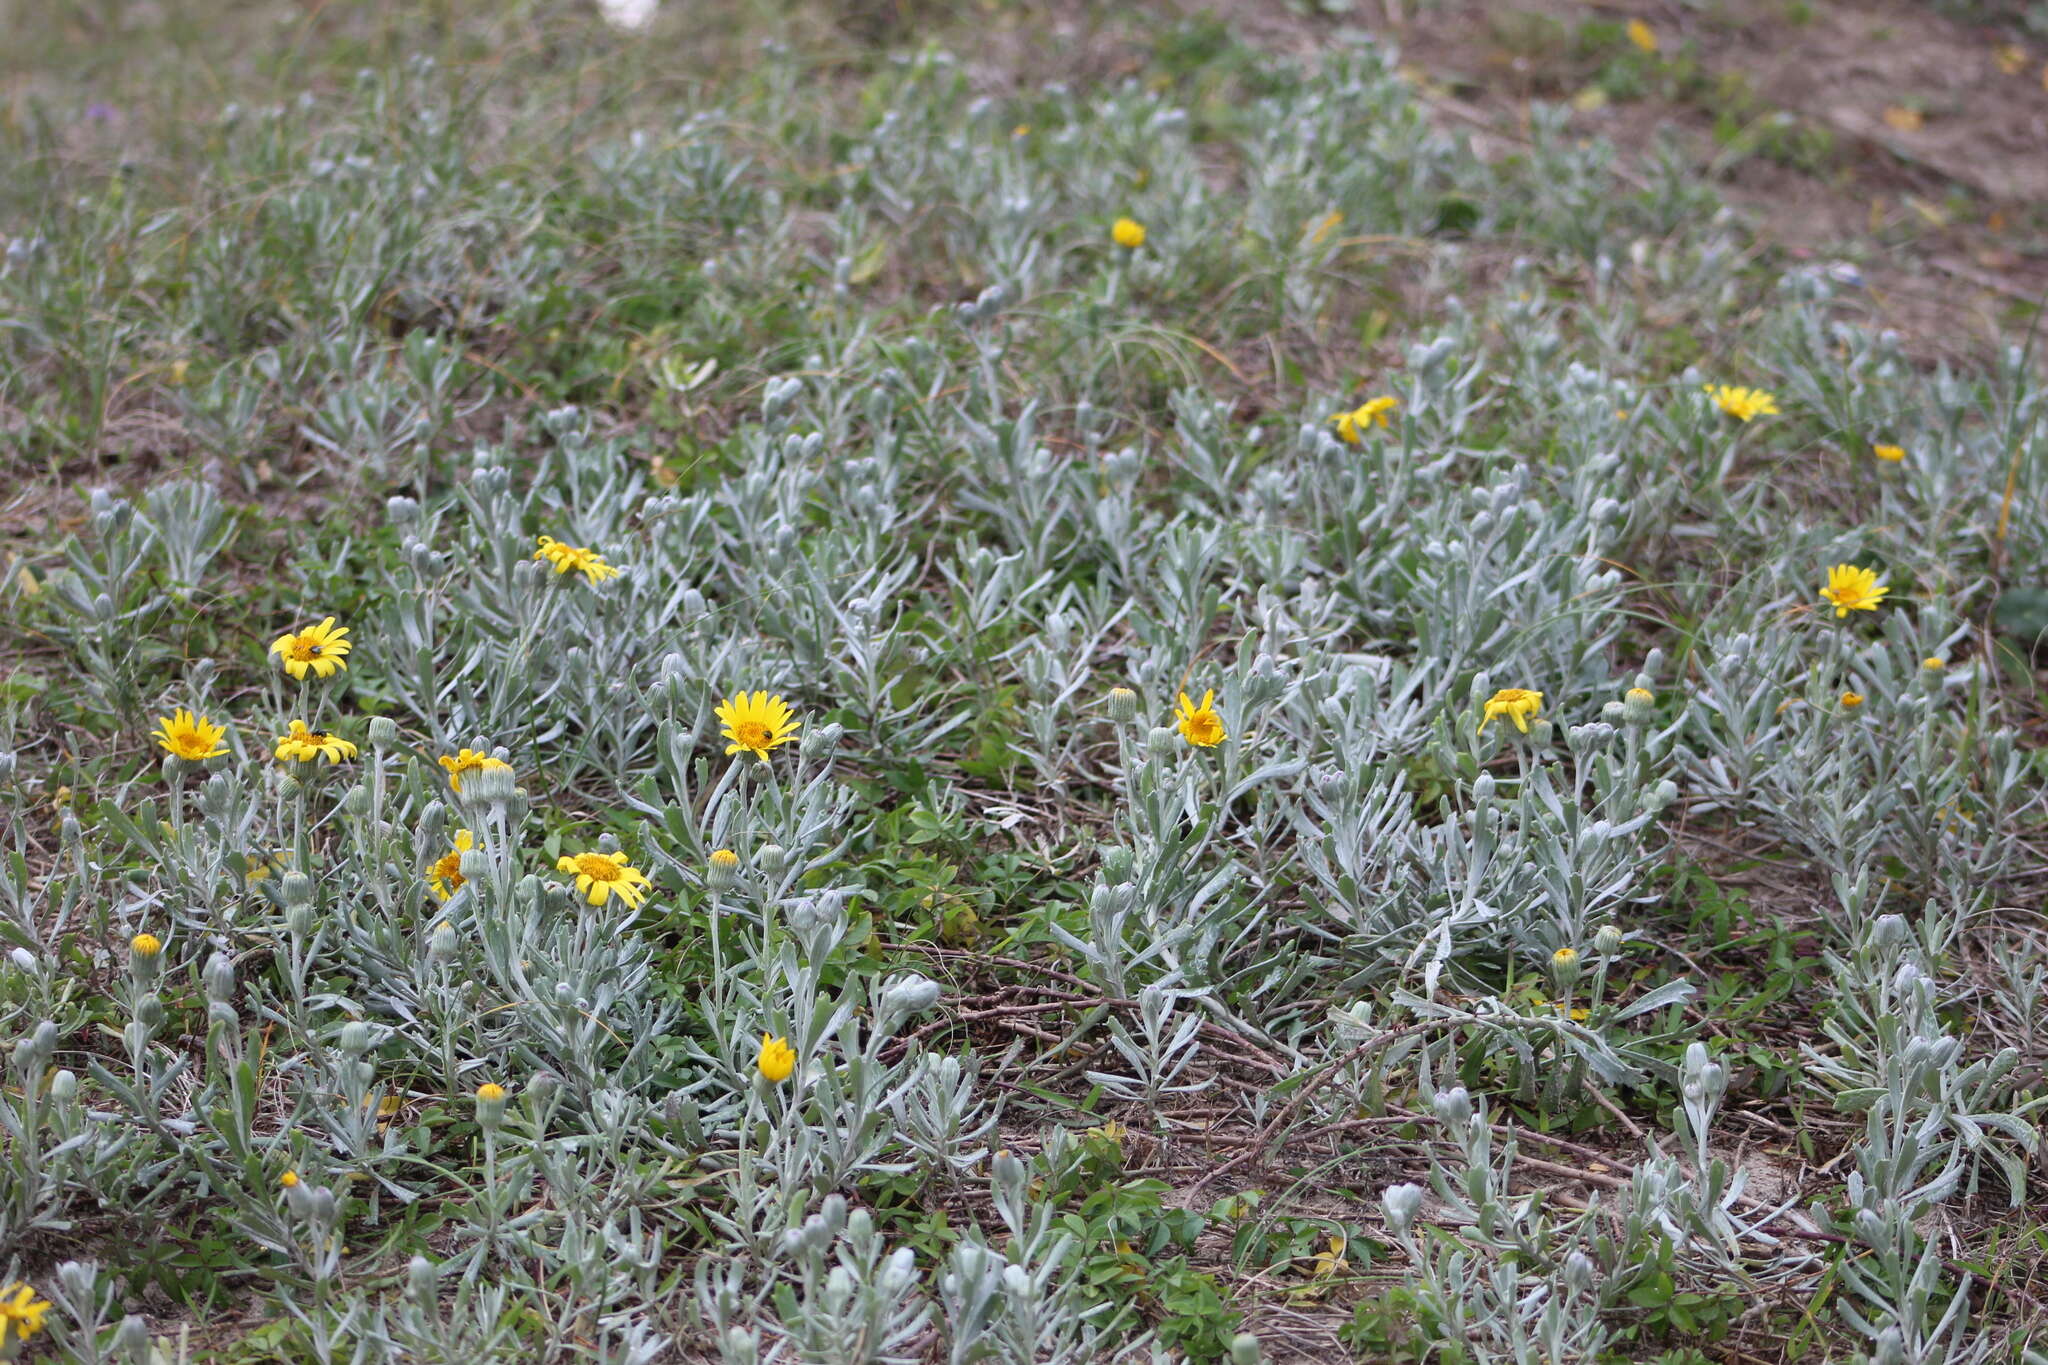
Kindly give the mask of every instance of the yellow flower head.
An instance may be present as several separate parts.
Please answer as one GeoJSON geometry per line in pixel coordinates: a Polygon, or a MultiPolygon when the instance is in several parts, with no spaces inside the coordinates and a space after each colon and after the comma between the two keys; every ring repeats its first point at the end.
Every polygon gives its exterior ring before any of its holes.
{"type": "Polygon", "coordinates": [[[440,901],[445,902],[467,882],[461,871],[461,854],[474,848],[473,833],[466,828],[455,831],[452,849],[431,864],[426,875],[431,888],[440,901]]]}
{"type": "Polygon", "coordinates": [[[756,1064],[759,1074],[772,1084],[778,1084],[788,1079],[794,1071],[797,1059],[795,1053],[785,1038],[775,1036],[764,1032],[757,1055],[756,1064]]]}
{"type": "Polygon", "coordinates": [[[1777,415],[1780,411],[1773,395],[1765,390],[1734,386],[1708,385],[1704,387],[1722,411],[1746,423],[1761,415],[1777,415]]]}
{"type": "Polygon", "coordinates": [[[0,1291],[0,1350],[22,1343],[43,1330],[43,1318],[51,1306],[48,1302],[40,1301],[27,1283],[14,1283],[0,1291]]]}
{"type": "Polygon", "coordinates": [[[1872,454],[1879,460],[1896,463],[1904,461],[1906,453],[1903,447],[1896,445],[1880,443],[1872,443],[1872,454]]]}
{"type": "Polygon", "coordinates": [[[1639,687],[1631,687],[1624,693],[1624,700],[1629,703],[1646,706],[1654,704],[1656,699],[1654,693],[1650,689],[1639,687]]]}
{"type": "Polygon", "coordinates": [[[1483,715],[1479,728],[1482,732],[1491,720],[1504,716],[1511,720],[1520,732],[1528,734],[1530,720],[1538,717],[1543,703],[1543,692],[1517,688],[1500,689],[1484,703],[1483,715]]]}
{"type": "Polygon", "coordinates": [[[1567,946],[1558,948],[1553,954],[1552,961],[1555,966],[1571,966],[1577,962],[1578,954],[1574,948],[1567,946]]]}
{"type": "Polygon", "coordinates": [[[501,1101],[506,1098],[507,1092],[503,1086],[490,1082],[485,1082],[478,1087],[475,1093],[476,1100],[488,1103],[501,1101]]]}
{"type": "Polygon", "coordinates": [[[136,956],[148,958],[157,956],[162,951],[162,943],[156,936],[145,932],[133,936],[130,944],[131,950],[136,956]]]}
{"type": "Polygon", "coordinates": [[[297,1187],[300,1183],[300,1176],[293,1170],[287,1170],[280,1177],[279,1183],[282,1188],[289,1189],[297,1187]]]}
{"type": "Polygon", "coordinates": [[[1829,569],[1826,584],[1819,594],[1834,606],[1837,619],[1845,617],[1853,610],[1875,611],[1889,592],[1888,587],[1879,585],[1875,570],[1841,563],[1829,569]]]}
{"type": "Polygon", "coordinates": [[[275,755],[280,761],[308,763],[322,757],[331,765],[345,758],[356,757],[357,745],[333,735],[311,731],[304,721],[295,720],[290,723],[288,734],[278,737],[275,755]]]}
{"type": "Polygon", "coordinates": [[[590,549],[568,545],[542,534],[538,539],[539,548],[534,558],[549,562],[558,576],[577,571],[582,573],[589,584],[594,585],[619,575],[620,570],[608,564],[600,554],[590,549]]]}
{"type": "Polygon", "coordinates": [[[270,647],[270,653],[281,657],[284,669],[295,679],[303,680],[310,669],[320,679],[346,668],[345,657],[353,646],[344,638],[349,630],[335,626],[335,618],[330,616],[318,624],[281,637],[270,647]]]}
{"type": "Polygon", "coordinates": [[[1371,399],[1356,409],[1334,415],[1330,420],[1335,427],[1339,438],[1349,444],[1361,444],[1365,433],[1376,425],[1383,430],[1390,426],[1388,414],[1399,407],[1399,399],[1389,395],[1382,395],[1371,399]]]}
{"type": "Polygon", "coordinates": [[[792,719],[792,710],[780,696],[758,691],[751,694],[741,691],[715,706],[715,716],[723,725],[722,735],[730,741],[725,754],[751,753],[765,763],[771,750],[789,741],[802,723],[792,719]]]}
{"type": "Polygon", "coordinates": [[[467,772],[503,769],[510,770],[512,765],[485,752],[464,747],[456,754],[451,756],[445,755],[438,758],[438,763],[448,772],[452,790],[459,794],[462,789],[462,775],[467,772]]]}
{"type": "Polygon", "coordinates": [[[1630,42],[1641,51],[1647,54],[1657,53],[1659,46],[1657,36],[1647,23],[1639,18],[1633,18],[1627,24],[1626,33],[1630,42]]]}
{"type": "Polygon", "coordinates": [[[632,867],[623,853],[590,852],[559,858],[557,866],[559,871],[574,874],[576,889],[593,905],[603,905],[610,896],[618,896],[629,908],[637,909],[646,898],[651,881],[645,874],[632,867]]]}
{"type": "Polygon", "coordinates": [[[186,709],[180,707],[168,717],[159,717],[158,728],[151,733],[162,749],[180,759],[198,761],[219,756],[229,751],[221,742],[226,732],[225,726],[214,724],[186,709]]]}
{"type": "Polygon", "coordinates": [[[1199,705],[1193,702],[1185,691],[1179,693],[1175,715],[1179,732],[1186,741],[1198,747],[1214,747],[1227,738],[1222,720],[1214,707],[1215,692],[1211,689],[1206,691],[1199,705]]]}
{"type": "Polygon", "coordinates": [[[1840,694],[1839,703],[1845,709],[1852,709],[1861,706],[1865,700],[1864,696],[1853,691],[1846,690],[1840,694]]]}
{"type": "Polygon", "coordinates": [[[1145,242],[1147,234],[1145,227],[1134,219],[1126,216],[1118,218],[1114,223],[1111,230],[1112,239],[1117,246],[1131,250],[1141,247],[1145,242]]]}
{"type": "Polygon", "coordinates": [[[1938,656],[1930,656],[1922,660],[1922,668],[1927,670],[1936,671],[1944,670],[1947,666],[1946,661],[1938,656]]]}
{"type": "Polygon", "coordinates": [[[732,849],[722,848],[712,852],[709,860],[712,866],[728,871],[736,870],[740,862],[739,856],[732,849]]]}

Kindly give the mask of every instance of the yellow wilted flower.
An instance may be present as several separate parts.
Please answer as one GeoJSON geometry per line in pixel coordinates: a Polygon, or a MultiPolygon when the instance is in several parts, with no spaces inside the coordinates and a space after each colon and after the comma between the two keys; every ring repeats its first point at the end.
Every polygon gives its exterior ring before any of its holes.
{"type": "Polygon", "coordinates": [[[456,755],[439,757],[437,762],[448,772],[452,790],[459,794],[462,790],[462,774],[469,772],[501,769],[509,770],[512,765],[485,752],[464,747],[456,755]]]}
{"type": "Polygon", "coordinates": [[[565,855],[558,859],[558,871],[574,874],[576,888],[593,905],[603,905],[610,896],[617,896],[630,908],[637,909],[643,902],[652,883],[645,874],[632,867],[623,853],[589,852],[575,855],[565,855]]]}
{"type": "Polygon", "coordinates": [[[1500,689],[1484,703],[1482,720],[1478,728],[1482,732],[1491,720],[1504,716],[1511,720],[1521,733],[1528,734],[1530,720],[1538,717],[1545,696],[1542,692],[1518,688],[1500,689]]]}
{"type": "Polygon", "coordinates": [[[179,708],[168,717],[160,717],[152,735],[163,749],[178,758],[193,761],[208,759],[227,753],[227,749],[221,742],[227,730],[184,708],[179,708]]]}
{"type": "Polygon", "coordinates": [[[731,742],[726,749],[727,756],[750,752],[765,763],[771,750],[789,741],[802,723],[793,719],[791,709],[780,696],[758,691],[751,694],[741,691],[715,706],[715,715],[724,727],[721,734],[731,742]]]}
{"type": "Polygon", "coordinates": [[[345,638],[349,629],[335,626],[335,617],[329,616],[319,623],[281,637],[272,644],[269,653],[280,656],[286,672],[296,680],[303,680],[309,670],[322,679],[346,668],[345,657],[353,647],[345,638]]]}
{"type": "Polygon", "coordinates": [[[1839,703],[1845,709],[1853,709],[1861,706],[1865,700],[1864,695],[1852,691],[1846,690],[1840,694],[1839,703]]]}
{"type": "Polygon", "coordinates": [[[288,734],[278,737],[275,755],[280,761],[305,763],[323,758],[330,764],[356,756],[358,750],[355,744],[332,734],[311,731],[304,721],[295,720],[290,722],[288,734]]]}
{"type": "Polygon", "coordinates": [[[445,902],[467,882],[461,870],[461,854],[474,848],[473,833],[467,829],[459,829],[454,833],[453,848],[434,862],[429,868],[426,875],[431,888],[440,901],[445,902]]]}
{"type": "Polygon", "coordinates": [[[1375,425],[1386,430],[1390,424],[1388,414],[1399,408],[1399,399],[1392,396],[1383,395],[1369,400],[1357,409],[1337,414],[1330,419],[1341,439],[1350,444],[1361,444],[1364,433],[1375,425]]]}
{"type": "Polygon", "coordinates": [[[1658,51],[1659,43],[1656,34],[1646,22],[1639,18],[1631,18],[1626,25],[1626,33],[1630,42],[1641,51],[1647,54],[1653,54],[1658,51]]]}
{"type": "Polygon", "coordinates": [[[779,1084],[789,1078],[795,1069],[797,1058],[786,1039],[764,1032],[761,1036],[761,1041],[756,1060],[756,1066],[759,1074],[772,1084],[779,1084]]]}
{"type": "Polygon", "coordinates": [[[1876,571],[1870,569],[1840,563],[1829,570],[1827,582],[1819,594],[1834,606],[1837,619],[1845,617],[1853,610],[1875,611],[1889,592],[1889,588],[1878,584],[1876,571]]]}
{"type": "Polygon", "coordinates": [[[1195,704],[1185,691],[1179,694],[1176,716],[1179,733],[1191,744],[1204,748],[1217,746],[1227,737],[1222,720],[1214,708],[1215,693],[1212,689],[1206,691],[1199,705],[1195,704]]]}

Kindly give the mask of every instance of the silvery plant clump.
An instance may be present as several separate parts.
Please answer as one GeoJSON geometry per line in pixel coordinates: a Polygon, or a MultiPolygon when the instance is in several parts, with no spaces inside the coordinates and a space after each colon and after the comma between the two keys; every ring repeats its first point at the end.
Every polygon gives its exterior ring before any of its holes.
{"type": "MultiPolygon", "coordinates": [[[[1571,109],[1538,104],[1512,157],[1475,152],[1384,41],[1332,26],[1288,56],[1219,24],[1104,15],[1116,75],[1020,68],[947,16],[912,49],[762,34],[747,15],[709,17],[679,74],[673,10],[357,7],[294,32],[292,95],[243,88],[258,58],[205,71],[236,96],[214,112],[149,93],[138,53],[98,114],[55,66],[0,193],[0,447],[20,487],[0,607],[0,1358],[180,1363],[205,1349],[348,1362],[1052,1362],[1279,1359],[1289,1331],[1334,1357],[1540,1362],[1800,1350],[1886,1364],[2019,1358],[2038,1309],[2003,1218],[2039,1194],[2041,716],[2026,683],[2048,616],[2039,358],[2021,343],[1939,363],[1888,321],[1851,260],[1777,262],[1714,190],[1754,149],[1731,145],[1710,177],[1677,140],[1625,159],[1571,109]]],[[[1616,32],[1600,78],[1661,90],[1690,71],[1652,30],[1616,32]]]]}

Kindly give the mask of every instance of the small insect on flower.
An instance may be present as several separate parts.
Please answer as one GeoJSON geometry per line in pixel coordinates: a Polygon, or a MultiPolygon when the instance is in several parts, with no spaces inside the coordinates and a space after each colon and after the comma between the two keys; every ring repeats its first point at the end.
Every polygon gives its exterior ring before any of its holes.
{"type": "Polygon", "coordinates": [[[589,852],[562,856],[557,863],[558,871],[574,874],[577,891],[585,896],[591,905],[602,906],[611,896],[617,896],[628,908],[637,909],[645,900],[652,882],[645,874],[631,866],[623,853],[589,852]]]}
{"type": "Polygon", "coordinates": [[[551,565],[558,576],[580,571],[592,586],[619,575],[621,570],[608,564],[600,554],[590,549],[568,545],[546,535],[540,535],[537,542],[539,547],[534,558],[545,561],[551,565]]]}
{"type": "Polygon", "coordinates": [[[790,740],[801,726],[781,696],[759,691],[749,694],[742,690],[715,706],[715,716],[723,725],[722,736],[730,741],[725,752],[728,756],[751,752],[762,762],[768,761],[770,751],[790,740]]]}
{"type": "Polygon", "coordinates": [[[1227,738],[1222,719],[1214,708],[1215,692],[1206,690],[1199,705],[1193,702],[1185,691],[1180,693],[1175,714],[1179,733],[1188,743],[1203,748],[1214,747],[1227,738]]]}
{"type": "Polygon", "coordinates": [[[1528,734],[1530,720],[1538,717],[1545,697],[1542,692],[1518,688],[1500,689],[1484,703],[1482,719],[1478,728],[1482,733],[1487,724],[1494,719],[1505,716],[1512,721],[1521,733],[1528,734]]]}
{"type": "Polygon", "coordinates": [[[1112,226],[1111,233],[1112,239],[1117,246],[1130,250],[1134,250],[1144,245],[1148,233],[1144,226],[1126,215],[1117,219],[1112,226]]]}
{"type": "Polygon", "coordinates": [[[792,1076],[797,1060],[796,1054],[786,1039],[763,1032],[755,1064],[760,1075],[772,1084],[779,1084],[792,1076]]]}
{"type": "Polygon", "coordinates": [[[225,754],[229,751],[221,742],[226,732],[226,727],[212,723],[187,709],[179,708],[167,717],[160,717],[152,736],[165,751],[180,759],[197,762],[225,754]]]}
{"type": "Polygon", "coordinates": [[[309,670],[322,679],[347,668],[345,657],[353,647],[345,638],[349,629],[334,626],[336,618],[330,616],[317,624],[280,637],[270,648],[270,653],[280,656],[286,672],[296,680],[304,680],[309,670]]]}
{"type": "Polygon", "coordinates": [[[440,901],[445,902],[467,882],[461,871],[461,855],[474,848],[473,832],[465,828],[455,831],[452,849],[430,865],[426,875],[431,889],[440,901]]]}
{"type": "Polygon", "coordinates": [[[44,1330],[43,1318],[50,1308],[50,1304],[37,1298],[31,1286],[24,1282],[17,1282],[0,1289],[0,1352],[12,1359],[12,1349],[44,1330]]]}
{"type": "Polygon", "coordinates": [[[1330,419],[1340,439],[1349,444],[1362,444],[1364,434],[1376,425],[1383,430],[1390,427],[1389,414],[1399,408],[1399,399],[1389,395],[1382,395],[1371,399],[1356,409],[1337,414],[1330,419]]]}
{"type": "Polygon", "coordinates": [[[1711,395],[1721,411],[1746,423],[1761,415],[1776,415],[1780,412],[1774,396],[1765,390],[1737,386],[1707,385],[1704,390],[1711,395]]]}
{"type": "Polygon", "coordinates": [[[311,731],[304,721],[295,720],[290,723],[288,734],[278,737],[275,755],[280,761],[307,763],[323,758],[330,764],[356,756],[358,751],[355,744],[332,734],[311,731]]]}
{"type": "Polygon", "coordinates": [[[1829,569],[1826,584],[1819,594],[1834,606],[1837,619],[1844,618],[1853,610],[1876,611],[1889,592],[1889,588],[1879,584],[1875,570],[1841,563],[1829,569]]]}
{"type": "Polygon", "coordinates": [[[445,755],[438,758],[438,763],[447,771],[452,789],[457,793],[462,792],[462,774],[475,771],[510,770],[512,765],[485,752],[464,747],[456,754],[451,756],[445,755]]]}
{"type": "Polygon", "coordinates": [[[1897,445],[1880,443],[1872,443],[1872,454],[1879,460],[1894,463],[1903,462],[1906,456],[1906,452],[1903,447],[1897,445]]]}
{"type": "Polygon", "coordinates": [[[1632,18],[1626,26],[1626,34],[1629,41],[1644,54],[1655,54],[1659,48],[1658,38],[1650,26],[1639,18],[1632,18]]]}

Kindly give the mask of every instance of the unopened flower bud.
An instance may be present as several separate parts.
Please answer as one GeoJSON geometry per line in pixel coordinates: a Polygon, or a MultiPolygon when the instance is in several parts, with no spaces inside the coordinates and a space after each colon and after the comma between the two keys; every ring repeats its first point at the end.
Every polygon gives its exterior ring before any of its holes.
{"type": "Polygon", "coordinates": [[[1162,761],[1172,758],[1176,751],[1175,743],[1176,733],[1173,729],[1165,727],[1152,727],[1147,738],[1147,751],[1151,758],[1162,761]]]}
{"type": "Polygon", "coordinates": [[[477,1122],[487,1131],[494,1131],[502,1124],[508,1099],[508,1093],[505,1088],[495,1083],[487,1082],[478,1087],[475,1093],[477,1122]]]}
{"type": "Polygon", "coordinates": [[[1461,1129],[1472,1120],[1473,1110],[1469,1094],[1463,1086],[1436,1092],[1432,1107],[1439,1120],[1456,1129],[1461,1129]]]}
{"type": "Polygon", "coordinates": [[[368,737],[370,742],[376,749],[388,751],[399,746],[402,740],[397,724],[390,717],[378,716],[371,720],[368,727],[368,737]]]}
{"type": "Polygon", "coordinates": [[[1014,1201],[1022,1197],[1028,1183],[1028,1170],[1023,1162],[1006,1150],[997,1151],[991,1161],[991,1179],[997,1190],[1014,1201]]]}
{"type": "Polygon", "coordinates": [[[138,1315],[130,1314],[123,1318],[115,1334],[114,1345],[117,1354],[139,1365],[144,1365],[152,1359],[152,1345],[150,1340],[147,1320],[138,1315]]]}
{"type": "Polygon", "coordinates": [[[1104,849],[1101,854],[1101,870],[1105,881],[1112,885],[1126,885],[1133,881],[1135,874],[1135,853],[1128,848],[1117,846],[1104,849]]]}
{"type": "Polygon", "coordinates": [[[1550,971],[1560,990],[1568,990],[1578,979],[1581,969],[1577,950],[1569,946],[1557,948],[1550,960],[1550,971]]]}
{"type": "Polygon", "coordinates": [[[1602,924],[1596,932],[1594,940],[1594,950],[1604,958],[1610,958],[1620,952],[1624,942],[1623,931],[1613,923],[1602,924]]]}
{"type": "Polygon", "coordinates": [[[438,1270],[434,1263],[422,1255],[416,1255],[408,1261],[407,1272],[408,1290],[417,1304],[423,1307],[435,1306],[437,1302],[438,1270]]]}
{"type": "Polygon", "coordinates": [[[344,811],[353,818],[360,818],[368,813],[370,802],[369,793],[366,787],[360,783],[350,787],[345,794],[341,804],[344,811]]]}
{"type": "Polygon", "coordinates": [[[1624,695],[1624,712],[1627,723],[1638,726],[1648,725],[1654,718],[1655,696],[1648,688],[1632,687],[1624,695]]]}
{"type": "Polygon", "coordinates": [[[444,963],[453,959],[459,949],[453,924],[446,920],[442,920],[434,926],[429,939],[428,953],[431,961],[444,963]]]}
{"type": "Polygon", "coordinates": [[[414,499],[402,495],[387,498],[386,507],[387,517],[392,524],[403,527],[409,525],[418,518],[420,507],[414,499]]]}
{"type": "Polygon", "coordinates": [[[285,874],[279,881],[279,896],[287,906],[311,905],[315,895],[315,887],[311,878],[302,872],[293,871],[285,874]]]}
{"type": "Polygon", "coordinates": [[[1229,1348],[1229,1358],[1232,1365],[1259,1365],[1263,1358],[1261,1343],[1257,1336],[1248,1332],[1240,1332],[1232,1338],[1229,1348]]]}
{"type": "Polygon", "coordinates": [[[74,1072],[68,1069],[58,1069],[51,1077],[49,1092],[51,1100],[60,1105],[69,1105],[77,1099],[78,1079],[74,1072]]]}
{"type": "Polygon", "coordinates": [[[209,1001],[224,1004],[231,1003],[235,993],[235,974],[232,961],[226,954],[217,952],[210,957],[202,973],[202,986],[209,1001]]]}
{"type": "Polygon", "coordinates": [[[304,785],[297,777],[287,774],[280,778],[278,784],[278,791],[281,799],[287,802],[295,802],[304,795],[304,785]]]}
{"type": "Polygon", "coordinates": [[[738,879],[740,863],[738,855],[732,849],[720,848],[710,855],[705,875],[705,883],[712,891],[725,891],[735,885],[738,879]]]}
{"type": "Polygon", "coordinates": [[[338,1037],[336,1045],[340,1051],[352,1057],[360,1056],[369,1050],[372,1041],[370,1028],[364,1021],[352,1020],[343,1026],[338,1037]]]}
{"type": "Polygon", "coordinates": [[[153,1034],[163,1026],[166,1012],[164,1004],[157,994],[151,992],[142,995],[137,999],[134,1008],[134,1019],[153,1034]]]}
{"type": "Polygon", "coordinates": [[[765,875],[771,878],[780,878],[788,870],[791,860],[788,851],[780,845],[771,843],[763,846],[756,852],[755,859],[757,865],[765,875]]]}
{"type": "Polygon", "coordinates": [[[1382,1194],[1383,1213],[1388,1227],[1398,1237],[1405,1237],[1421,1207],[1425,1192],[1421,1186],[1410,1181],[1388,1187],[1382,1194]]]}
{"type": "Polygon", "coordinates": [[[288,934],[295,939],[303,941],[311,936],[315,927],[315,917],[314,908],[310,902],[301,902],[287,907],[284,918],[285,926],[288,934]]]}
{"type": "Polygon", "coordinates": [[[1107,709],[1111,719],[1116,723],[1125,724],[1134,722],[1137,716],[1139,699],[1135,691],[1127,687],[1118,686],[1112,688],[1108,694],[1107,709]]]}
{"type": "Polygon", "coordinates": [[[1566,1256],[1562,1269],[1562,1278],[1568,1289],[1580,1294],[1588,1293],[1592,1288],[1598,1272],[1594,1262],[1582,1251],[1574,1250],[1566,1256]]]}
{"type": "Polygon", "coordinates": [[[937,983],[919,974],[913,973],[896,978],[884,991],[882,999],[882,1014],[884,1018],[901,1019],[922,1013],[936,1005],[941,995],[941,988],[937,983]]]}

